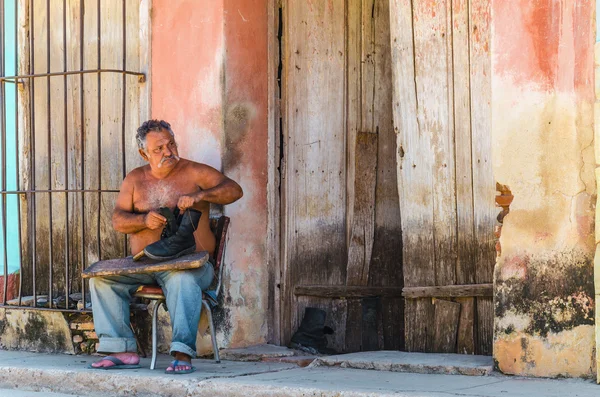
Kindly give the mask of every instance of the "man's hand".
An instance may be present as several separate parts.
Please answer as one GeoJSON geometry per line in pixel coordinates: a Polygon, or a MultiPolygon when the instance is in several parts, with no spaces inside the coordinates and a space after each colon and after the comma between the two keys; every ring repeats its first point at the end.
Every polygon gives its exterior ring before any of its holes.
{"type": "Polygon", "coordinates": [[[196,200],[193,196],[189,195],[185,195],[180,197],[178,201],[178,205],[177,205],[181,211],[185,211],[187,209],[191,207],[195,204],[196,200]]]}
{"type": "Polygon", "coordinates": [[[154,230],[161,228],[165,225],[166,225],[166,218],[159,214],[159,213],[155,211],[151,211],[146,214],[144,221],[145,226],[149,229],[154,230]]]}

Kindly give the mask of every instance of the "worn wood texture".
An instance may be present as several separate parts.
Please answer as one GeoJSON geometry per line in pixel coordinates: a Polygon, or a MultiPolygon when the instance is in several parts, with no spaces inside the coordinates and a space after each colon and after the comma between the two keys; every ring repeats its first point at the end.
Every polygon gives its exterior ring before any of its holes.
{"type": "Polygon", "coordinates": [[[334,298],[357,298],[380,297],[399,297],[403,296],[403,291],[401,287],[388,287],[366,286],[342,286],[320,285],[299,285],[294,287],[294,294],[297,296],[312,296],[334,298]]]}
{"type": "MultiPolygon", "coordinates": [[[[20,189],[33,189],[33,182],[30,172],[32,168],[31,157],[25,153],[32,153],[31,126],[31,120],[32,82],[28,81],[18,85],[17,111],[18,117],[18,148],[19,160],[17,165],[19,169],[18,176],[18,185],[20,189]]],[[[22,267],[20,288],[23,294],[33,295],[33,248],[31,232],[32,228],[32,220],[29,214],[31,213],[32,195],[28,194],[19,196],[19,201],[21,214],[20,218],[21,254],[21,263],[22,267]]],[[[18,43],[18,53],[23,54],[30,54],[30,31],[29,27],[30,13],[30,2],[18,2],[18,22],[22,29],[18,29],[17,39],[18,43]]],[[[29,56],[19,56],[18,74],[30,74],[32,70],[29,56]]]]}
{"type": "Polygon", "coordinates": [[[345,341],[344,351],[348,353],[360,351],[362,350],[363,337],[362,335],[363,331],[362,320],[363,315],[362,304],[362,299],[347,299],[347,317],[345,333],[345,341]]]}
{"type": "Polygon", "coordinates": [[[403,283],[402,270],[400,216],[396,178],[395,137],[392,122],[391,66],[388,0],[349,0],[345,2],[314,2],[302,0],[297,2],[283,2],[283,111],[282,224],[282,273],[281,340],[286,343],[300,321],[298,306],[344,297],[348,298],[344,320],[350,325],[335,333],[340,351],[357,351],[365,348],[402,347],[405,339],[396,330],[403,330],[403,301],[399,299],[403,283]]]}
{"type": "Polygon", "coordinates": [[[359,131],[356,136],[354,196],[354,217],[348,250],[347,273],[346,285],[367,285],[369,276],[369,268],[371,261],[374,237],[375,224],[375,193],[376,183],[377,149],[378,135],[374,133],[359,131]]]}
{"type": "MultiPolygon", "coordinates": [[[[474,221],[476,242],[475,261],[476,265],[475,278],[476,283],[488,283],[493,281],[493,273],[496,257],[493,229],[497,212],[494,202],[496,195],[492,164],[491,107],[491,60],[489,51],[491,28],[491,12],[489,0],[470,0],[470,48],[471,70],[471,117],[473,141],[472,157],[473,173],[474,221]]],[[[491,298],[479,298],[476,303],[477,309],[477,345],[476,354],[492,355],[493,326],[493,304],[491,298]]]]}
{"type": "MultiPolygon", "coordinates": [[[[375,196],[375,232],[370,265],[369,286],[393,286],[401,288],[404,284],[403,274],[401,217],[398,193],[396,151],[396,135],[394,131],[392,108],[392,91],[391,87],[392,77],[389,0],[374,0],[371,11],[374,37],[373,53],[371,57],[374,62],[373,115],[373,126],[369,127],[378,134],[377,177],[375,196]]],[[[404,348],[404,303],[402,299],[382,298],[381,302],[384,349],[400,350],[404,348]]],[[[367,131],[369,126],[363,124],[362,128],[367,131]]]]}
{"type": "Polygon", "coordinates": [[[493,286],[490,282],[486,284],[473,284],[457,285],[439,286],[417,287],[403,287],[402,295],[408,298],[439,297],[491,297],[493,292],[493,286]]]}
{"type": "Polygon", "coordinates": [[[473,201],[471,118],[470,66],[469,35],[469,0],[452,0],[453,20],[452,29],[453,45],[454,105],[456,161],[456,184],[458,235],[458,242],[456,272],[458,284],[469,284],[475,282],[475,263],[474,258],[476,243],[474,236],[473,201]]]}
{"type": "Polygon", "coordinates": [[[367,298],[362,300],[362,325],[361,346],[361,350],[366,351],[372,351],[384,348],[380,344],[380,335],[381,325],[379,319],[381,311],[379,298],[367,298]]]}
{"type": "MultiPolygon", "coordinates": [[[[390,13],[393,81],[394,85],[393,112],[397,135],[398,167],[398,184],[402,217],[402,228],[405,293],[414,298],[439,295],[441,291],[416,288],[438,286],[449,296],[478,296],[462,314],[471,318],[461,318],[462,350],[472,351],[472,344],[477,341],[476,353],[491,354],[491,288],[487,287],[475,293],[450,289],[453,284],[490,284],[493,271],[494,180],[491,171],[489,21],[489,0],[448,0],[441,2],[415,2],[407,0],[390,0],[390,13]]],[[[420,299],[407,299],[406,304],[406,327],[407,349],[426,351],[434,347],[424,339],[432,326],[433,314],[416,308],[426,306],[420,299]]]]}
{"type": "MultiPolygon", "coordinates": [[[[284,4],[284,48],[285,100],[284,138],[285,176],[283,187],[286,191],[282,205],[282,215],[285,219],[284,230],[284,258],[286,265],[288,288],[282,311],[285,317],[290,312],[291,318],[282,318],[286,323],[284,340],[288,341],[292,332],[299,324],[303,311],[294,310],[294,298],[291,292],[293,285],[327,281],[333,285],[343,285],[346,280],[346,183],[345,178],[346,150],[344,110],[345,78],[345,11],[343,3],[315,3],[300,1],[284,4]]],[[[309,305],[310,298],[306,298],[304,305],[309,305]]]]}
{"type": "MultiPolygon", "coordinates": [[[[19,102],[21,119],[19,126],[21,154],[20,169],[22,186],[38,189],[118,189],[124,174],[142,162],[137,157],[134,133],[148,104],[148,99],[141,96],[139,80],[116,74],[87,74],[36,78],[27,81],[19,102]]],[[[24,2],[20,9],[23,35],[19,36],[20,60],[33,60],[30,68],[21,61],[20,74],[72,71],[102,67],[133,70],[147,69],[147,49],[149,42],[144,40],[140,24],[148,10],[146,2],[113,0],[103,1],[98,18],[98,0],[67,0],[63,2],[24,2]],[[124,11],[127,24],[122,24],[124,11]]],[[[32,273],[34,265],[37,281],[36,292],[58,294],[81,289],[80,272],[85,265],[100,259],[101,246],[105,248],[104,257],[123,256],[125,238],[112,230],[111,213],[116,195],[112,193],[62,193],[34,193],[22,200],[22,230],[25,264],[23,294],[32,293],[32,273]]]]}
{"type": "Polygon", "coordinates": [[[460,316],[458,322],[458,332],[456,348],[456,352],[462,354],[475,354],[475,308],[475,298],[457,298],[456,301],[461,304],[460,316]]]}
{"type": "Polygon", "coordinates": [[[441,353],[454,353],[456,350],[456,345],[458,329],[458,325],[461,305],[455,302],[443,300],[436,300],[434,307],[435,307],[434,314],[435,317],[434,324],[435,329],[433,343],[433,351],[441,353]]]}
{"type": "Polygon", "coordinates": [[[152,260],[147,257],[135,262],[131,257],[106,260],[99,261],[91,265],[83,271],[82,277],[87,278],[103,276],[148,273],[172,270],[184,270],[198,268],[202,266],[208,261],[209,257],[208,252],[204,251],[182,256],[171,260],[161,261],[152,260]]]}
{"type": "MultiPolygon", "coordinates": [[[[416,42],[418,27],[416,23],[413,27],[413,13],[412,2],[407,0],[399,0],[390,2],[390,24],[393,80],[394,86],[393,115],[397,135],[398,155],[398,184],[402,217],[403,263],[404,286],[420,286],[435,285],[435,262],[433,212],[434,214],[432,166],[434,160],[430,154],[432,144],[431,135],[420,128],[423,121],[423,110],[418,99],[424,95],[421,77],[418,73],[416,56],[422,57],[423,53],[416,42]]],[[[406,347],[407,351],[429,351],[431,347],[429,332],[433,326],[433,318],[430,301],[425,300],[407,300],[405,311],[406,347]]]]}
{"type": "Polygon", "coordinates": [[[405,325],[406,329],[405,342],[406,351],[413,352],[431,352],[433,348],[434,324],[434,307],[431,299],[412,299],[406,300],[405,307],[405,325]]]}

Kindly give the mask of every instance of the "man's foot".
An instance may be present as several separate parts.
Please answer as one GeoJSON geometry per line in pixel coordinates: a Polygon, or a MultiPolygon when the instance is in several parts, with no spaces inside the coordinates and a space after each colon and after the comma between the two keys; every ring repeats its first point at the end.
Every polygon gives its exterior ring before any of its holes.
{"type": "Polygon", "coordinates": [[[164,371],[167,373],[174,374],[178,374],[191,373],[196,369],[191,364],[191,356],[180,352],[175,352],[174,356],[175,360],[170,363],[169,367],[164,371]]]}
{"type": "MultiPolygon", "coordinates": [[[[140,360],[139,356],[135,353],[129,352],[124,352],[120,353],[113,353],[109,356],[121,361],[125,365],[138,365],[140,360]]],[[[117,365],[114,360],[106,359],[108,358],[104,358],[92,364],[91,363],[91,367],[96,368],[107,368],[112,367],[117,365]]]]}

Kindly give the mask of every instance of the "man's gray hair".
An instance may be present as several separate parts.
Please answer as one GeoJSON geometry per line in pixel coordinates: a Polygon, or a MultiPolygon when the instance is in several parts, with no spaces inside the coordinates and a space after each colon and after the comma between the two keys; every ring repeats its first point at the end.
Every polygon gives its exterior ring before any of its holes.
{"type": "Polygon", "coordinates": [[[143,150],[147,150],[146,141],[146,137],[149,132],[159,131],[164,130],[169,132],[172,137],[174,137],[174,134],[169,123],[163,120],[152,119],[144,122],[137,130],[136,137],[137,144],[139,149],[143,150]]]}

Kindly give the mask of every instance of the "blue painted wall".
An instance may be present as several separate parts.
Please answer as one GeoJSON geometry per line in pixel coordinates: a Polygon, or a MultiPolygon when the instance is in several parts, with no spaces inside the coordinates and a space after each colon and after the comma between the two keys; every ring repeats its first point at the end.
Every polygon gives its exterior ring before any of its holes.
{"type": "MultiPolygon", "coordinates": [[[[0,223],[6,217],[7,226],[6,231],[2,229],[2,222],[0,226],[0,274],[4,274],[5,265],[4,250],[4,236],[6,232],[6,241],[8,272],[12,273],[18,271],[20,267],[20,255],[18,221],[18,197],[14,195],[7,195],[7,209],[5,215],[0,201],[0,223]]],[[[7,190],[17,190],[17,172],[16,155],[17,151],[16,138],[16,85],[9,83],[5,85],[6,143],[6,173],[0,173],[0,184],[5,176],[7,190]]],[[[5,0],[5,47],[5,72],[6,76],[16,75],[16,49],[15,45],[16,39],[15,34],[16,0],[5,0]]],[[[0,162],[5,151],[0,150],[0,162]]]]}

